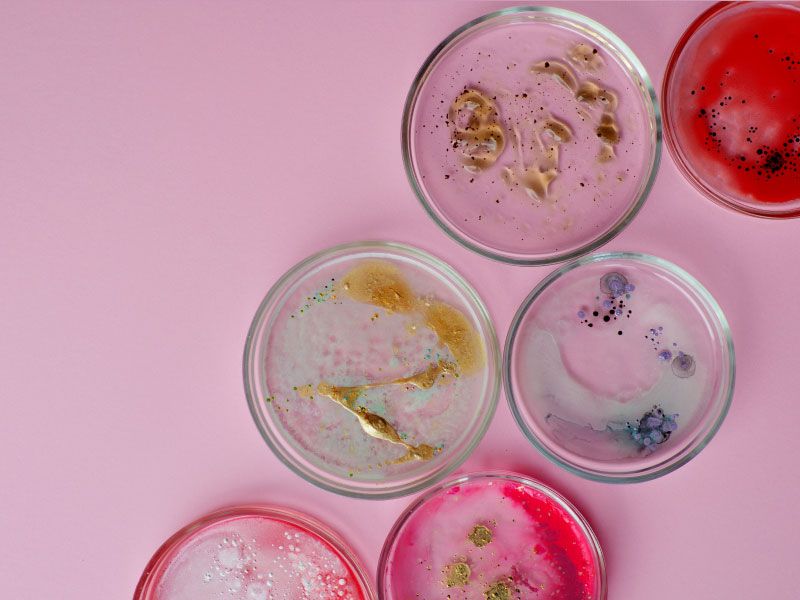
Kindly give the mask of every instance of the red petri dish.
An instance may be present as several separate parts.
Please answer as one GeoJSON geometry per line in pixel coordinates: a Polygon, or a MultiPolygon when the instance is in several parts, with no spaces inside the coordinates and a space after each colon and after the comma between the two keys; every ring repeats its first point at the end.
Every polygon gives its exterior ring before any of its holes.
{"type": "Polygon", "coordinates": [[[712,200],[742,213],[773,218],[800,216],[800,58],[800,2],[723,2],[713,6],[702,14],[689,26],[674,50],[665,74],[663,94],[665,132],[667,143],[679,167],[690,181],[712,200]]]}

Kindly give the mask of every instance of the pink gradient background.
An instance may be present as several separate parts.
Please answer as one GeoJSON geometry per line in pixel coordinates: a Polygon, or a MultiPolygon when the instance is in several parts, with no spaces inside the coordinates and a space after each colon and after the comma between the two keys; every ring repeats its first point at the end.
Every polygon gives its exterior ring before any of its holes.
{"type": "MultiPolygon", "coordinates": [[[[470,279],[487,302],[502,339],[519,301],[552,268],[518,268],[485,260],[450,241],[425,215],[406,183],[400,156],[400,115],[409,84],[424,57],[451,29],[501,4],[404,2],[13,2],[0,2],[0,320],[0,382],[3,416],[0,420],[0,583],[3,598],[128,599],[152,551],[173,531],[206,512],[234,503],[271,502],[305,510],[345,533],[373,572],[384,536],[410,498],[381,502],[341,498],[312,487],[285,469],[262,442],[246,409],[241,374],[242,345],[253,313],[273,280],[300,259],[326,246],[363,238],[386,238],[416,244],[450,262],[470,279]]],[[[636,221],[605,249],[647,251],[681,264],[704,282],[725,309],[735,334],[739,372],[734,405],[720,433],[700,456],[670,476],[642,485],[614,486],[584,481],[546,462],[521,435],[502,397],[494,424],[464,469],[512,468],[539,478],[570,497],[594,525],[607,555],[611,599],[796,598],[797,508],[800,504],[798,319],[800,220],[770,222],[729,213],[702,197],[681,177],[666,152],[656,186],[636,221]]],[[[567,3],[608,26],[632,46],[659,87],[667,59],[682,30],[707,5],[696,3],[567,3]]]]}

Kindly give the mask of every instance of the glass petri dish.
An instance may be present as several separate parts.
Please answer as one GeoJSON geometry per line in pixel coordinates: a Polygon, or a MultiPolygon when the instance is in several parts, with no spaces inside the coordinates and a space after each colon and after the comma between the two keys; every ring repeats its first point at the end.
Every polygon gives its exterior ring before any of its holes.
{"type": "Polygon", "coordinates": [[[520,600],[604,600],[607,592],[604,561],[599,543],[587,522],[572,504],[550,488],[528,477],[508,472],[487,472],[457,477],[428,491],[411,505],[399,518],[385,542],[378,567],[378,590],[382,600],[404,600],[408,598],[450,598],[461,600],[511,599],[520,600]]]}
{"type": "Polygon", "coordinates": [[[377,600],[372,585],[361,563],[339,536],[314,519],[289,509],[265,506],[242,506],[219,511],[201,518],[178,531],[161,546],[149,562],[136,588],[133,600],[215,600],[222,597],[232,600],[262,600],[282,598],[296,600],[377,600]]]}
{"type": "Polygon", "coordinates": [[[772,218],[800,216],[800,105],[797,100],[800,93],[800,49],[797,42],[800,29],[800,2],[721,2],[702,13],[686,30],[673,52],[665,74],[663,92],[665,131],[668,146],[679,168],[690,182],[707,197],[723,206],[745,214],[772,218]]]}
{"type": "Polygon", "coordinates": [[[271,289],[257,311],[247,338],[244,359],[245,386],[249,406],[257,427],[276,455],[296,473],[322,488],[346,495],[370,498],[396,497],[417,491],[447,475],[466,458],[483,435],[495,410],[500,386],[499,349],[494,330],[483,303],[469,284],[450,267],[425,252],[396,243],[366,242],[335,247],[308,258],[290,270],[271,289]]]}
{"type": "Polygon", "coordinates": [[[528,439],[551,461],[583,477],[604,482],[634,482],[652,479],[678,468],[700,452],[718,430],[728,410],[733,393],[735,372],[733,342],[724,314],[712,296],[693,277],[675,265],[656,257],[632,253],[605,253],[583,258],[564,266],[544,279],[523,303],[514,318],[506,342],[504,381],[512,413],[528,439]]]}
{"type": "Polygon", "coordinates": [[[578,13],[547,7],[520,7],[493,12],[468,23],[449,35],[423,63],[407,96],[402,123],[402,148],[405,167],[411,186],[429,215],[451,237],[476,252],[501,261],[531,265],[554,263],[585,254],[612,239],[634,218],[650,191],[660,158],[660,115],[655,94],[643,65],[623,41],[605,27],[578,13]]]}

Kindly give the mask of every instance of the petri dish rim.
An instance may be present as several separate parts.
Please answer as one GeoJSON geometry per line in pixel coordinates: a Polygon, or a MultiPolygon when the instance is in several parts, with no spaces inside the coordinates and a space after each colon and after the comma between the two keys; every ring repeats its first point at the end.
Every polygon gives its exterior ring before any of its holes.
{"type": "Polygon", "coordinates": [[[604,483],[639,483],[655,479],[678,469],[700,453],[716,434],[728,414],[734,393],[736,368],[735,353],[731,331],[724,313],[714,297],[694,276],[675,264],[659,257],[637,252],[608,252],[589,255],[568,263],[548,275],[532,290],[519,307],[512,320],[504,345],[503,384],[506,397],[514,419],[526,438],[551,462],[580,477],[604,483]],[[606,260],[631,260],[645,263],[663,269],[684,283],[687,287],[703,304],[714,321],[723,346],[723,360],[726,353],[728,377],[723,383],[724,392],[720,396],[717,416],[712,423],[706,425],[693,440],[683,446],[681,453],[670,455],[662,461],[641,471],[613,473],[586,469],[572,463],[554,453],[536,436],[527,423],[516,398],[512,382],[512,359],[514,355],[514,346],[520,326],[530,307],[554,282],[573,270],[585,265],[606,260]]]}
{"type": "Polygon", "coordinates": [[[491,12],[476,18],[456,29],[434,48],[424,61],[413,80],[405,101],[401,125],[401,143],[403,163],[407,178],[415,195],[429,216],[445,234],[465,247],[485,257],[502,262],[526,266],[546,265],[558,263],[573,259],[591,252],[606,244],[624,230],[636,216],[651,192],[660,166],[662,150],[662,122],[661,111],[655,89],[645,67],[629,46],[608,28],[596,21],[577,12],[548,6],[535,6],[531,5],[507,8],[491,12]],[[418,96],[431,71],[450,48],[478,28],[487,26],[488,21],[517,17],[534,17],[538,15],[556,17],[572,22],[586,29],[600,39],[607,50],[611,50],[629,72],[634,72],[642,84],[642,99],[647,108],[651,109],[652,131],[652,158],[648,175],[638,197],[614,226],[601,235],[574,249],[549,255],[528,255],[502,252],[480,244],[453,226],[450,221],[438,212],[433,201],[429,198],[416,174],[411,126],[418,96]]]}
{"type": "Polygon", "coordinates": [[[156,588],[167,566],[180,546],[198,532],[219,522],[235,518],[260,517],[285,522],[310,532],[329,544],[353,572],[366,600],[377,600],[377,596],[371,579],[359,558],[339,534],[318,520],[293,509],[269,505],[255,504],[248,504],[221,509],[200,517],[181,528],[160,545],[148,562],[138,582],[132,600],[153,600],[156,588]]]}
{"type": "Polygon", "coordinates": [[[575,506],[561,494],[536,479],[515,472],[504,470],[489,470],[455,476],[438,484],[421,495],[402,512],[393,525],[385,541],[379,557],[377,576],[377,588],[380,600],[390,600],[386,587],[388,583],[389,561],[399,535],[405,525],[420,507],[439,493],[451,487],[482,479],[493,479],[514,482],[531,487],[548,497],[566,511],[578,525],[590,545],[599,577],[599,596],[594,600],[605,600],[607,596],[607,579],[604,555],[598,539],[587,520],[575,506]]]}
{"type": "Polygon", "coordinates": [[[720,1],[706,9],[693,20],[680,37],[671,54],[664,74],[661,93],[664,136],[667,147],[678,169],[687,181],[707,198],[719,205],[740,214],[768,219],[780,219],[800,217],[800,202],[795,202],[795,208],[768,210],[769,203],[761,203],[765,206],[745,203],[732,196],[725,196],[706,184],[691,167],[691,162],[677,140],[676,127],[673,123],[674,111],[670,102],[670,96],[677,67],[677,63],[683,51],[696,32],[704,25],[718,15],[743,5],[770,6],[791,4],[800,7],[800,3],[785,2],[736,2],[720,1]]]}
{"type": "Polygon", "coordinates": [[[245,393],[250,413],[262,437],[274,454],[293,472],[309,482],[327,491],[350,497],[369,499],[390,499],[416,493],[448,476],[466,460],[483,437],[496,411],[501,385],[501,359],[500,348],[493,322],[484,303],[476,291],[466,279],[445,262],[423,250],[402,243],[383,241],[362,241],[341,244],[320,251],[302,260],[282,275],[269,290],[259,306],[248,331],[243,356],[243,373],[245,393]],[[396,254],[421,262],[444,276],[464,297],[479,320],[479,332],[486,346],[488,376],[490,380],[479,420],[473,435],[460,453],[453,455],[430,475],[414,479],[405,485],[383,486],[372,484],[347,484],[314,471],[288,451],[285,439],[266,425],[269,420],[262,416],[262,404],[258,393],[260,374],[258,344],[271,324],[270,319],[281,298],[300,274],[314,265],[333,257],[370,251],[396,254]]]}

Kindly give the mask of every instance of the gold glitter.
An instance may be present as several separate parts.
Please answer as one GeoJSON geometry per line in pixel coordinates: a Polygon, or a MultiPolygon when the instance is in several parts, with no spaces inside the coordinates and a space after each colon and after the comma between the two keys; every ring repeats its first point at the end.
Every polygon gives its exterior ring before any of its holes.
{"type": "Polygon", "coordinates": [[[447,346],[458,364],[461,374],[468,375],[475,372],[485,364],[485,354],[483,345],[479,336],[465,316],[457,309],[442,302],[433,302],[425,306],[424,318],[426,326],[435,332],[441,342],[447,346]]]}
{"type": "Polygon", "coordinates": [[[477,547],[483,547],[489,544],[492,540],[492,532],[487,526],[477,524],[468,535],[468,539],[477,547]]]}
{"type": "Polygon", "coordinates": [[[313,397],[314,387],[310,383],[306,385],[298,386],[295,388],[297,392],[300,397],[305,399],[309,399],[313,397]]]}
{"type": "Polygon", "coordinates": [[[470,567],[464,562],[449,564],[445,571],[445,585],[448,587],[462,587],[468,584],[471,573],[470,567]]]}
{"type": "Polygon", "coordinates": [[[510,600],[511,596],[510,590],[508,586],[502,582],[498,582],[493,585],[484,592],[485,596],[487,600],[510,600]]]}
{"type": "Polygon", "coordinates": [[[374,305],[393,312],[408,312],[413,309],[415,302],[411,289],[396,266],[386,261],[370,260],[362,263],[351,269],[343,278],[343,286],[346,293],[355,301],[374,305]]]}
{"type": "Polygon", "coordinates": [[[329,398],[343,407],[357,417],[364,432],[373,437],[404,446],[408,452],[392,463],[401,463],[413,460],[430,460],[436,453],[435,449],[427,444],[411,445],[403,440],[393,425],[382,417],[360,406],[356,406],[356,401],[364,391],[373,388],[391,385],[409,385],[422,389],[430,389],[440,377],[446,374],[456,375],[456,365],[448,361],[441,360],[430,365],[427,369],[409,376],[385,382],[377,382],[355,386],[334,386],[325,382],[320,383],[317,387],[317,392],[329,398]]]}

